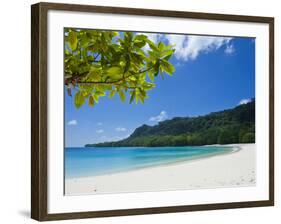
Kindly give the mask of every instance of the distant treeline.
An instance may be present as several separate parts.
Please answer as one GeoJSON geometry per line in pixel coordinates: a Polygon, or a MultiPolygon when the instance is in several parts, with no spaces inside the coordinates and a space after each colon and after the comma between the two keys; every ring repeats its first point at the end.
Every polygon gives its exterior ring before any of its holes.
{"type": "Polygon", "coordinates": [[[157,146],[190,146],[199,145],[220,144],[243,143],[255,143],[255,101],[253,98],[252,101],[246,104],[240,105],[234,108],[218,112],[214,112],[204,116],[192,117],[177,117],[170,120],[166,120],[154,126],[143,125],[135,130],[131,136],[123,140],[114,142],[107,142],[95,144],[87,144],[86,147],[113,147],[136,146],[156,147],[157,146]]]}

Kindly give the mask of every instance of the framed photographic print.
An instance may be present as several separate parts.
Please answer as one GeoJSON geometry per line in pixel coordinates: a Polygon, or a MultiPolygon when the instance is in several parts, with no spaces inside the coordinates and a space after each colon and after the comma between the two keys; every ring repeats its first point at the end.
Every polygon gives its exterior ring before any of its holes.
{"type": "Polygon", "coordinates": [[[274,205],[274,19],[269,17],[230,15],[173,11],[48,3],[39,3],[32,6],[32,199],[31,217],[39,221],[52,220],[193,211],[217,209],[268,206],[274,205]]]}

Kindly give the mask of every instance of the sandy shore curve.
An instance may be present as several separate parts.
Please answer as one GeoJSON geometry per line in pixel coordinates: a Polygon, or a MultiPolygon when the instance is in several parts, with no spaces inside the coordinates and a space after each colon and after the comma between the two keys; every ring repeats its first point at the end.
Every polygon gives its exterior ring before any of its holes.
{"type": "Polygon", "coordinates": [[[256,183],[256,155],[255,144],[231,144],[236,149],[231,153],[224,154],[205,158],[164,165],[117,173],[105,175],[79,178],[67,179],[65,181],[65,195],[73,195],[96,194],[112,193],[156,191],[174,190],[195,189],[209,188],[254,186],[256,183]]]}

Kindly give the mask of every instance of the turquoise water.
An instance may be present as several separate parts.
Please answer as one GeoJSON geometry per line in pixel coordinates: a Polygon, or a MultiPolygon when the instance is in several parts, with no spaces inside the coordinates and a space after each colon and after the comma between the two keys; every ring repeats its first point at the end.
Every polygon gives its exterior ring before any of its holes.
{"type": "Polygon", "coordinates": [[[112,148],[108,147],[100,147],[96,148],[92,147],[70,148],[65,148],[65,177],[68,178],[83,177],[107,174],[112,173],[126,171],[141,168],[178,162],[192,159],[196,159],[230,152],[233,151],[233,147],[221,146],[195,146],[193,147],[116,147],[112,148]]]}

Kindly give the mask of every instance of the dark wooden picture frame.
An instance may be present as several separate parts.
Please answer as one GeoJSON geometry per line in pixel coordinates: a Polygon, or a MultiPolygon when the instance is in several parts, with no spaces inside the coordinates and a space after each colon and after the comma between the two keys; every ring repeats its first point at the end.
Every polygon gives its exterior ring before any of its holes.
{"type": "Polygon", "coordinates": [[[274,18],[266,17],[231,15],[200,13],[177,11],[168,11],[144,9],[95,6],[49,3],[39,3],[31,6],[31,26],[32,30],[31,35],[31,57],[32,61],[31,68],[31,75],[32,79],[31,84],[31,114],[32,118],[31,129],[32,138],[31,155],[31,187],[31,217],[39,221],[101,217],[149,214],[208,210],[249,207],[270,206],[274,206],[274,18]],[[148,16],[157,16],[171,18],[190,18],[212,20],[219,20],[241,22],[249,22],[269,24],[269,116],[269,180],[269,200],[259,201],[248,201],[228,203],[222,203],[195,205],[160,207],[114,210],[52,214],[48,214],[47,185],[47,156],[48,152],[47,137],[47,126],[48,122],[47,115],[47,78],[47,14],[49,10],[59,10],[85,12],[92,12],[116,14],[122,14],[148,16]]]}

